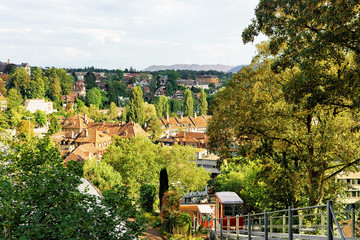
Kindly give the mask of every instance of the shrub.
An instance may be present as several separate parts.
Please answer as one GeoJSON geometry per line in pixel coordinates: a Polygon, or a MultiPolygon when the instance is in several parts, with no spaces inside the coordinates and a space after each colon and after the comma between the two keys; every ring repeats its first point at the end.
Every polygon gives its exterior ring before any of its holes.
{"type": "Polygon", "coordinates": [[[140,205],[143,211],[148,212],[153,212],[153,207],[155,199],[156,189],[156,188],[154,185],[144,184],[140,187],[140,197],[139,202],[140,200],[140,205]]]}

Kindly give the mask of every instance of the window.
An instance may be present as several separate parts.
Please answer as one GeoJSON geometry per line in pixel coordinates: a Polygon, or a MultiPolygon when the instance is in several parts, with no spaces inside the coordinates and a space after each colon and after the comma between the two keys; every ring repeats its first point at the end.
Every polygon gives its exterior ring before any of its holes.
{"type": "Polygon", "coordinates": [[[358,193],[356,191],[352,191],[352,193],[351,191],[352,197],[356,197],[356,193],[358,193]]]}
{"type": "Polygon", "coordinates": [[[224,205],[224,216],[233,216],[233,206],[229,205],[224,205]]]}

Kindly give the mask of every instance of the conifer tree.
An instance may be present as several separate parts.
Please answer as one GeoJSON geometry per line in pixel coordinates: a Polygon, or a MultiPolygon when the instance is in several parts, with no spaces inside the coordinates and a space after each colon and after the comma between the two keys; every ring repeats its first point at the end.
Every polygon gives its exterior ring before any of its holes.
{"type": "Polygon", "coordinates": [[[206,94],[203,89],[202,89],[200,93],[200,110],[199,114],[202,115],[207,115],[208,105],[206,98],[206,94]]]}
{"type": "Polygon", "coordinates": [[[143,93],[141,89],[142,88],[138,86],[131,88],[129,104],[127,108],[127,120],[136,122],[143,126],[144,123],[145,115],[144,106],[143,93]]]}
{"type": "Polygon", "coordinates": [[[184,116],[193,116],[193,100],[191,91],[188,89],[186,89],[184,95],[184,116]]]}

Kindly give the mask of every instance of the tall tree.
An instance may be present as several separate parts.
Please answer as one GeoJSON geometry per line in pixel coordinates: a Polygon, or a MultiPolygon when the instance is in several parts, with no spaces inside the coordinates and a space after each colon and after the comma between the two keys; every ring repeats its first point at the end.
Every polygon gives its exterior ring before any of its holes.
{"type": "Polygon", "coordinates": [[[276,191],[273,197],[281,198],[283,203],[287,203],[294,206],[298,204],[300,199],[305,199],[302,204],[311,205],[317,205],[324,200],[326,193],[330,191],[336,174],[345,171],[357,171],[357,163],[360,156],[360,150],[356,147],[360,142],[360,134],[356,126],[358,119],[357,111],[344,107],[318,103],[310,105],[312,96],[308,95],[296,101],[288,95],[288,89],[283,88],[302,72],[299,68],[288,69],[280,73],[274,73],[271,68],[272,64],[277,61],[277,58],[269,54],[269,45],[265,44],[259,47],[259,55],[255,57],[250,67],[242,69],[228,84],[225,90],[219,92],[215,97],[213,110],[214,116],[208,128],[208,133],[211,148],[216,149],[222,154],[222,158],[229,158],[228,151],[230,144],[239,143],[239,154],[262,160],[265,167],[263,173],[276,191]],[[284,190],[280,187],[279,182],[288,189],[296,189],[291,196],[283,195],[284,190]],[[279,176],[282,176],[284,181],[280,181],[279,176]],[[303,194],[306,198],[300,198],[303,194]]]}
{"type": "Polygon", "coordinates": [[[160,118],[165,117],[169,112],[169,99],[165,96],[159,96],[159,97],[156,102],[155,105],[157,116],[160,118]]]}
{"type": "Polygon", "coordinates": [[[162,168],[160,172],[159,185],[159,207],[161,210],[162,206],[162,200],[164,195],[168,190],[169,189],[168,176],[166,168],[162,168]]]}
{"type": "Polygon", "coordinates": [[[96,106],[99,107],[102,103],[102,96],[99,88],[95,87],[87,91],[86,98],[86,102],[89,107],[91,104],[96,106]]]}
{"type": "Polygon", "coordinates": [[[193,108],[193,99],[192,94],[190,90],[191,89],[186,89],[184,95],[184,115],[187,116],[193,116],[194,111],[193,108]]]}
{"type": "Polygon", "coordinates": [[[94,74],[91,72],[87,72],[84,77],[85,81],[85,86],[87,90],[98,86],[96,84],[96,79],[94,74]]]}
{"type": "Polygon", "coordinates": [[[109,118],[113,120],[117,118],[119,111],[118,113],[118,109],[115,103],[113,102],[111,102],[109,112],[108,114],[109,118]]]}
{"type": "Polygon", "coordinates": [[[57,72],[55,68],[50,68],[45,73],[48,78],[48,83],[49,85],[47,91],[47,96],[57,105],[61,104],[60,103],[61,91],[60,79],[57,74],[57,72]]]}
{"type": "Polygon", "coordinates": [[[12,75],[11,75],[9,83],[7,85],[8,89],[15,88],[22,96],[26,96],[28,91],[30,87],[30,80],[31,82],[30,76],[29,76],[24,68],[20,68],[19,70],[18,67],[12,75]]]}
{"type": "Polygon", "coordinates": [[[203,89],[202,89],[200,93],[200,106],[199,111],[200,109],[199,114],[202,115],[207,115],[208,105],[206,97],[206,94],[203,89]]]}
{"type": "Polygon", "coordinates": [[[60,84],[62,92],[62,95],[68,95],[71,91],[73,86],[73,82],[71,77],[67,73],[64,69],[57,69],[57,74],[60,80],[60,84]]]}
{"type": "Polygon", "coordinates": [[[1,77],[0,78],[0,95],[6,96],[7,95],[7,91],[5,87],[5,84],[1,77]]]}
{"type": "Polygon", "coordinates": [[[32,76],[32,80],[30,83],[29,95],[28,93],[29,98],[37,99],[41,99],[45,98],[46,89],[44,79],[45,77],[43,71],[42,72],[41,68],[32,68],[31,71],[32,76]]]}
{"type": "Polygon", "coordinates": [[[143,93],[140,86],[136,86],[131,89],[130,96],[130,101],[128,106],[127,107],[127,117],[128,121],[133,121],[138,123],[143,126],[145,118],[144,106],[143,93]]]}

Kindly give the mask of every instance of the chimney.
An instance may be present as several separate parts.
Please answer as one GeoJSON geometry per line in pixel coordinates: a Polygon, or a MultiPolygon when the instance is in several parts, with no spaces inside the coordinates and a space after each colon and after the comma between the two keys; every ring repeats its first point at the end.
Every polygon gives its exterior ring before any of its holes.
{"type": "Polygon", "coordinates": [[[194,116],[195,119],[197,117],[197,113],[195,111],[194,116]]]}
{"type": "Polygon", "coordinates": [[[84,118],[85,124],[89,123],[88,122],[87,119],[87,115],[85,113],[84,118]]]}
{"type": "Polygon", "coordinates": [[[71,134],[71,138],[74,139],[74,131],[72,131],[71,134]]]}
{"type": "Polygon", "coordinates": [[[181,120],[183,120],[183,114],[181,114],[180,117],[181,120]]]}
{"type": "Polygon", "coordinates": [[[8,59],[7,63],[10,64],[10,59],[8,59]]]}
{"type": "Polygon", "coordinates": [[[88,137],[88,131],[89,130],[85,129],[85,137],[88,137]]]}
{"type": "Polygon", "coordinates": [[[167,112],[167,116],[166,120],[169,121],[169,112],[167,112]]]}

